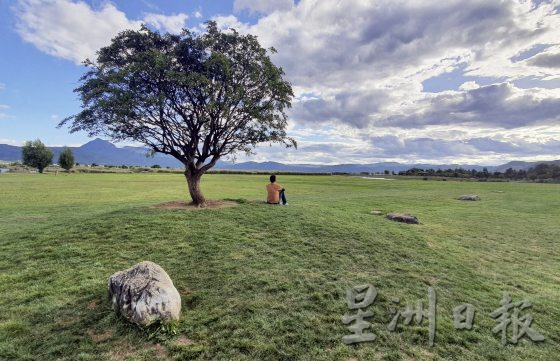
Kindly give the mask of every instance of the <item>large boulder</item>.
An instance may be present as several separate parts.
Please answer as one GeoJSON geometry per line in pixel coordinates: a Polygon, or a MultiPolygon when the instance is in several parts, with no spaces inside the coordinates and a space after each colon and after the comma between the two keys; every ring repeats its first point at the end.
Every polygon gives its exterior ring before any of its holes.
{"type": "Polygon", "coordinates": [[[386,218],[390,220],[400,222],[412,224],[418,224],[419,222],[417,217],[413,215],[402,213],[390,213],[386,215],[386,218]]]}
{"type": "Polygon", "coordinates": [[[457,200],[470,201],[476,201],[480,200],[480,197],[478,195],[472,194],[465,194],[467,195],[462,195],[458,197],[457,196],[457,200]]]}
{"type": "Polygon", "coordinates": [[[179,319],[181,308],[181,301],[180,296],[168,274],[158,265],[149,261],[144,261],[126,270],[115,273],[109,278],[108,285],[109,298],[110,298],[113,308],[129,321],[143,327],[145,327],[157,321],[167,322],[179,319]]]}

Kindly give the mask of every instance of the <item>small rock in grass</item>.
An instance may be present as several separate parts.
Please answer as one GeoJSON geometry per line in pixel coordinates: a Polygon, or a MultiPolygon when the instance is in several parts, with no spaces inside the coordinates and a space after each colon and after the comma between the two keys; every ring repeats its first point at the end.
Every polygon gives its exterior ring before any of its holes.
{"type": "Polygon", "coordinates": [[[374,215],[382,215],[383,213],[382,211],[378,210],[372,210],[370,213],[374,215]]]}
{"type": "Polygon", "coordinates": [[[181,308],[181,301],[180,296],[168,274],[158,265],[152,262],[144,261],[126,270],[115,273],[109,278],[108,285],[109,296],[114,310],[118,312],[129,321],[143,327],[147,327],[157,321],[167,322],[179,319],[181,308]]]}
{"type": "Polygon", "coordinates": [[[387,219],[398,222],[402,222],[412,224],[419,224],[418,218],[416,216],[408,214],[400,213],[390,213],[386,215],[387,219]]]}
{"type": "Polygon", "coordinates": [[[476,201],[480,200],[480,197],[477,195],[472,194],[468,194],[466,195],[462,195],[458,197],[457,196],[457,200],[470,201],[476,201]]]}

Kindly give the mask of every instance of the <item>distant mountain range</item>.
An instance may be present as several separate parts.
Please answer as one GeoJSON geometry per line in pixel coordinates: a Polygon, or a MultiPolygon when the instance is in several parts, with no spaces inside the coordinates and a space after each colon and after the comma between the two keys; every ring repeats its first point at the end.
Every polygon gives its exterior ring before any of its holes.
{"type": "MultiPolygon", "coordinates": [[[[98,138],[78,147],[69,147],[74,155],[76,162],[82,164],[90,164],[94,163],[102,165],[122,165],[149,166],[157,164],[163,167],[182,167],[181,163],[172,157],[160,154],[157,154],[153,157],[147,157],[148,150],[145,148],[128,146],[120,148],[107,141],[98,138]]],[[[21,160],[22,151],[20,146],[0,144],[0,160],[7,161],[16,161],[21,160]]],[[[54,153],[53,162],[57,161],[63,147],[47,147],[54,153]]]]}
{"type": "MultiPolygon", "coordinates": [[[[311,173],[326,172],[345,172],[349,173],[395,171],[403,171],[414,167],[426,169],[448,169],[460,168],[481,170],[486,167],[490,172],[498,171],[502,172],[509,168],[526,170],[540,163],[554,163],[560,165],[560,160],[549,162],[535,162],[513,161],[499,166],[490,166],[459,164],[406,164],[394,162],[386,162],[363,164],[316,165],[312,164],[286,164],[275,162],[251,162],[233,163],[219,161],[215,168],[219,169],[242,170],[307,172],[311,173]]],[[[98,138],[78,147],[70,147],[78,164],[90,164],[95,163],[103,165],[151,166],[157,164],[163,167],[182,168],[183,164],[170,156],[159,154],[147,158],[148,148],[127,146],[119,148],[107,141],[98,138]]],[[[9,145],[0,144],[0,160],[13,162],[21,160],[21,147],[9,145]]],[[[49,147],[54,153],[53,161],[56,162],[63,147],[49,147]]]]}

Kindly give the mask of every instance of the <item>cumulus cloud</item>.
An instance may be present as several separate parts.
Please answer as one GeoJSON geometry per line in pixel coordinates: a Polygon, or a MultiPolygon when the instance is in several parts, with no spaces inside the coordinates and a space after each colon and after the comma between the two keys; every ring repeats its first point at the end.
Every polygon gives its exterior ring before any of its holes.
{"type": "Polygon", "coordinates": [[[423,161],[452,160],[495,162],[512,157],[521,159],[526,156],[557,157],[558,131],[547,134],[560,119],[560,93],[551,83],[545,84],[541,80],[559,77],[555,62],[560,36],[560,17],[557,13],[559,1],[535,3],[519,1],[415,1],[378,1],[374,3],[350,0],[343,2],[332,0],[315,1],[303,0],[288,10],[269,13],[253,25],[241,23],[235,16],[220,17],[220,21],[243,32],[256,34],[265,47],[274,46],[278,51],[273,60],[283,67],[298,96],[289,114],[300,136],[297,154],[307,160],[320,159],[325,162],[378,161],[389,159],[397,161],[423,161]],[[455,71],[465,79],[457,89],[438,93],[425,93],[422,81],[455,71]],[[525,86],[515,86],[520,80],[525,86]]]}
{"type": "MultiPolygon", "coordinates": [[[[349,93],[386,94],[384,112],[390,117],[391,112],[414,100],[423,98],[421,81],[463,66],[467,75],[479,74],[498,79],[517,79],[529,76],[552,76],[550,69],[545,70],[526,61],[514,63],[510,58],[535,45],[558,43],[560,22],[553,3],[543,3],[538,7],[527,2],[477,1],[408,1],[404,2],[380,1],[374,3],[349,0],[343,3],[334,0],[314,1],[302,0],[289,11],[274,13],[260,19],[255,26],[246,27],[246,31],[258,34],[265,46],[273,46],[279,51],[274,58],[285,70],[293,84],[302,92],[313,91],[322,94],[325,106],[340,108],[331,103],[349,93]],[[494,63],[501,63],[499,68],[494,63]]],[[[461,90],[467,90],[476,84],[468,81],[461,90]]],[[[236,17],[229,16],[229,23],[235,25],[236,17]]],[[[320,104],[319,99],[308,104],[320,104]]]]}
{"type": "Polygon", "coordinates": [[[78,64],[82,62],[87,58],[94,58],[98,49],[109,44],[112,37],[116,36],[119,32],[128,29],[139,29],[143,22],[151,25],[158,29],[173,32],[179,32],[187,18],[187,14],[179,14],[168,16],[150,13],[146,15],[145,19],[131,20],[113,4],[106,3],[98,9],[94,9],[84,2],[67,0],[50,1],[44,0],[22,0],[13,8],[17,19],[16,30],[23,40],[32,44],[42,51],[48,54],[70,60],[78,64]]]}
{"type": "Polygon", "coordinates": [[[397,155],[404,156],[412,156],[436,159],[449,156],[467,155],[471,155],[475,153],[475,148],[471,146],[463,141],[455,141],[427,138],[401,138],[391,135],[380,137],[375,137],[371,138],[372,143],[376,153],[380,153],[385,157],[397,155]]]}
{"type": "Polygon", "coordinates": [[[465,124],[475,127],[490,127],[515,128],[536,124],[548,124],[560,121],[560,89],[519,88],[510,83],[499,83],[481,86],[474,82],[467,82],[460,86],[459,90],[436,93],[426,93],[412,94],[407,97],[396,96],[377,89],[372,90],[341,92],[331,97],[325,96],[300,100],[295,103],[289,116],[301,123],[339,122],[359,128],[372,127],[423,128],[439,125],[454,125],[465,124]]]}
{"type": "Polygon", "coordinates": [[[268,14],[278,10],[283,11],[291,9],[294,5],[293,0],[234,0],[234,12],[239,12],[244,10],[248,10],[251,13],[268,14]]]}
{"type": "Polygon", "coordinates": [[[393,77],[419,78],[426,75],[433,76],[434,67],[444,70],[448,65],[444,60],[455,59],[457,64],[467,61],[471,72],[481,71],[480,66],[491,68],[484,71],[497,71],[488,59],[495,60],[495,54],[507,61],[520,49],[524,49],[537,41],[551,41],[559,33],[552,25],[560,26],[560,22],[547,12],[535,15],[528,6],[514,2],[488,1],[405,1],[401,2],[387,1],[368,2],[353,0],[342,2],[333,0],[313,1],[303,0],[290,11],[274,13],[261,19],[250,31],[257,33],[265,43],[276,47],[279,51],[277,59],[290,73],[295,83],[322,84],[328,87],[347,86],[357,82],[362,83],[375,78],[378,85],[390,85],[393,77]],[[547,27],[536,27],[535,23],[544,19],[547,27]]]}
{"type": "Polygon", "coordinates": [[[470,91],[468,90],[478,89],[480,86],[474,81],[470,81],[463,83],[459,88],[459,90],[470,91]]]}
{"type": "Polygon", "coordinates": [[[527,63],[534,66],[539,67],[556,69],[560,68],[560,46],[548,47],[545,51],[544,51],[534,56],[527,59],[527,63]]]}
{"type": "Polygon", "coordinates": [[[24,40],[34,45],[40,50],[48,54],[67,59],[79,63],[88,58],[93,58],[98,49],[108,44],[111,38],[121,31],[127,29],[136,29],[140,27],[140,22],[129,21],[125,14],[109,3],[105,4],[102,8],[96,11],[84,2],[60,1],[25,0],[19,2],[15,9],[17,20],[16,30],[24,40]]]}
{"type": "Polygon", "coordinates": [[[371,91],[367,92],[356,92],[340,93],[336,94],[330,98],[312,98],[296,102],[293,110],[291,114],[294,118],[301,122],[313,123],[317,122],[340,121],[354,126],[360,128],[367,126],[370,122],[370,117],[378,112],[382,103],[386,98],[383,92],[377,91],[371,91]]]}
{"type": "Polygon", "coordinates": [[[289,12],[268,15],[246,31],[257,33],[266,46],[274,46],[279,52],[274,59],[284,68],[298,94],[315,93],[313,98],[300,97],[291,114],[296,123],[314,129],[313,123],[359,127],[362,131],[355,134],[345,129],[345,141],[355,143],[348,147],[333,147],[333,136],[322,136],[327,147],[317,151],[321,158],[346,162],[357,155],[356,149],[363,149],[362,160],[431,161],[437,160],[495,162],[516,158],[536,157],[553,159],[558,156],[560,101],[559,89],[545,80],[559,77],[556,58],[560,36],[559,1],[543,2],[537,5],[526,2],[474,1],[470,2],[452,1],[443,3],[434,1],[378,2],[374,4],[349,0],[343,4],[328,0],[317,2],[303,0],[289,12]],[[439,93],[423,92],[422,81],[453,71],[469,78],[456,89],[439,93]],[[524,87],[513,86],[523,79],[524,87]]]}
{"type": "MultiPolygon", "coordinates": [[[[396,0],[363,1],[359,0],[302,0],[296,3],[291,0],[274,1],[234,0],[234,13],[245,12],[259,16],[255,24],[244,23],[232,14],[213,17],[222,29],[236,28],[239,32],[256,34],[264,47],[274,46],[279,53],[272,55],[274,62],[283,68],[296,93],[296,98],[290,111],[290,134],[298,139],[300,149],[281,152],[286,161],[310,161],[339,162],[393,160],[435,160],[439,159],[496,160],[502,157],[557,156],[560,136],[560,91],[555,83],[560,77],[560,0],[543,1],[459,0],[396,0]],[[436,79],[443,74],[457,75],[456,88],[437,93],[425,93],[422,83],[428,79],[436,79]]],[[[184,14],[168,16],[148,13],[144,19],[131,20],[110,2],[96,10],[82,2],[66,0],[53,1],[23,0],[15,9],[18,20],[17,30],[25,40],[47,53],[79,62],[93,54],[121,29],[139,27],[142,20],[159,29],[176,30],[183,26],[187,18],[184,14]]],[[[278,148],[260,147],[256,160],[273,159],[278,153],[278,148]]]]}
{"type": "Polygon", "coordinates": [[[429,138],[401,138],[391,135],[380,137],[373,137],[371,140],[373,147],[372,152],[376,153],[385,158],[392,157],[396,155],[416,161],[420,159],[426,160],[451,159],[462,159],[466,160],[474,158],[483,154],[487,158],[497,157],[499,158],[509,157],[509,159],[551,154],[560,146],[560,140],[551,140],[544,142],[532,142],[519,139],[515,139],[512,141],[500,141],[488,137],[474,138],[469,138],[455,141],[449,140],[429,138]]]}
{"type": "MultiPolygon", "coordinates": [[[[237,161],[263,161],[272,160],[284,163],[318,163],[325,164],[372,163],[391,161],[404,163],[459,164],[476,164],[493,165],[502,164],[513,159],[524,160],[538,159],[543,160],[550,160],[557,159],[557,151],[560,146],[560,141],[556,138],[536,140],[532,138],[528,139],[522,135],[508,136],[504,137],[498,134],[490,136],[469,136],[468,130],[462,137],[438,138],[424,135],[406,134],[396,131],[395,134],[373,135],[366,137],[361,137],[344,136],[337,139],[329,138],[320,141],[300,140],[297,150],[291,149],[284,149],[279,146],[258,146],[256,155],[249,158],[240,155],[237,161]]],[[[526,128],[526,132],[538,134],[539,130],[535,128],[526,128]]],[[[560,131],[557,127],[556,132],[560,131]]]]}
{"type": "Polygon", "coordinates": [[[185,25],[188,15],[183,13],[174,15],[165,15],[159,14],[149,13],[144,16],[144,22],[155,27],[158,31],[159,30],[172,33],[179,33],[184,29],[185,25]]]}
{"type": "Polygon", "coordinates": [[[449,91],[430,95],[417,100],[410,106],[404,108],[402,113],[388,116],[382,115],[378,117],[377,126],[390,126],[406,128],[424,127],[430,125],[470,123],[477,126],[498,126],[506,128],[514,128],[541,123],[553,123],[560,120],[560,90],[534,88],[530,89],[520,89],[509,83],[500,83],[468,89],[461,91],[449,91]]]}
{"type": "Polygon", "coordinates": [[[370,149],[362,144],[355,144],[351,142],[314,142],[304,141],[298,145],[298,149],[285,149],[279,146],[259,146],[255,155],[248,158],[241,154],[236,161],[275,161],[283,163],[300,164],[330,164],[353,163],[365,163],[372,159],[370,149]]]}
{"type": "MultiPolygon", "coordinates": [[[[250,32],[249,26],[239,21],[236,17],[232,15],[226,16],[217,16],[212,18],[217,24],[220,29],[224,31],[231,29],[235,29],[242,33],[246,33],[250,32]]],[[[205,26],[200,25],[198,30],[203,30],[205,26]]]]}

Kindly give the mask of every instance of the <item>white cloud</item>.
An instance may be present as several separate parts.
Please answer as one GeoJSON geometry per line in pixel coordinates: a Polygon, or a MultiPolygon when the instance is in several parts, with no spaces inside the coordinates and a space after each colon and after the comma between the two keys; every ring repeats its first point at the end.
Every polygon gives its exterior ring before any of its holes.
{"type": "Polygon", "coordinates": [[[331,97],[315,98],[304,98],[300,101],[294,102],[293,109],[290,113],[294,118],[301,122],[315,123],[329,121],[338,121],[349,124],[359,128],[367,126],[371,121],[371,117],[379,112],[383,102],[386,100],[385,94],[381,91],[362,92],[358,91],[354,92],[350,91],[336,94],[331,97]]]}
{"type": "Polygon", "coordinates": [[[155,27],[158,31],[159,30],[172,33],[180,33],[185,26],[188,15],[183,13],[169,16],[167,15],[149,13],[144,16],[144,22],[155,27]]]}
{"type": "Polygon", "coordinates": [[[98,11],[94,10],[84,2],[73,2],[68,0],[54,1],[30,0],[23,0],[14,8],[18,20],[16,30],[24,40],[34,45],[40,50],[48,54],[71,60],[79,64],[87,58],[94,58],[96,50],[109,44],[111,38],[121,31],[127,29],[138,29],[141,23],[128,20],[125,14],[117,9],[114,5],[107,3],[98,11]]]}
{"type": "Polygon", "coordinates": [[[543,89],[539,88],[523,89],[518,88],[509,83],[499,83],[486,86],[474,87],[457,91],[449,91],[438,93],[429,93],[419,97],[409,104],[393,110],[392,114],[377,114],[374,121],[377,126],[390,126],[406,128],[417,128],[429,125],[454,124],[471,124],[475,126],[499,126],[505,128],[514,128],[536,124],[554,124],[560,120],[560,89],[543,89]]]}
{"type": "MultiPolygon", "coordinates": [[[[212,18],[217,24],[220,29],[223,30],[235,29],[241,33],[246,33],[250,32],[250,27],[247,25],[239,21],[236,17],[232,15],[226,16],[216,16],[212,18]]],[[[204,30],[204,25],[200,25],[199,30],[204,30]]]]}
{"type": "Polygon", "coordinates": [[[478,89],[480,86],[474,81],[470,81],[463,83],[459,88],[459,90],[469,91],[470,90],[478,89]]]}
{"type": "Polygon", "coordinates": [[[17,19],[16,30],[23,40],[34,45],[40,50],[48,54],[70,60],[79,64],[87,58],[93,59],[97,50],[109,44],[111,39],[120,32],[127,29],[139,29],[143,21],[161,30],[175,32],[180,31],[187,17],[186,13],[168,16],[150,13],[142,20],[129,20],[125,14],[110,3],[106,3],[98,9],[93,9],[86,3],[81,1],[61,0],[56,1],[40,0],[22,0],[13,8],[17,19]]]}
{"type": "Polygon", "coordinates": [[[18,146],[20,146],[24,143],[20,142],[19,142],[13,139],[1,138],[0,139],[0,144],[4,144],[18,146]]]}
{"type": "MultiPolygon", "coordinates": [[[[353,142],[367,149],[362,159],[371,159],[374,153],[388,159],[391,154],[373,146],[371,140],[381,134],[396,136],[408,146],[403,149],[417,149],[419,154],[406,154],[417,159],[443,159],[445,152],[437,152],[437,148],[457,150],[449,153],[458,159],[499,160],[500,154],[522,158],[524,153],[544,157],[559,157],[554,149],[560,136],[557,132],[545,142],[552,146],[538,147],[545,132],[539,127],[551,129],[560,119],[560,89],[544,79],[560,79],[558,57],[560,53],[560,1],[541,2],[484,0],[465,1],[453,0],[444,2],[433,0],[390,1],[330,0],[302,0],[296,5],[283,11],[269,12],[253,25],[243,24],[234,16],[227,16],[227,24],[244,32],[256,34],[264,47],[274,46],[278,51],[272,59],[284,69],[297,94],[289,117],[302,136],[300,145],[311,140],[333,145],[334,134],[317,136],[317,128],[331,127],[345,136],[343,143],[353,142]],[[447,73],[461,71],[472,78],[457,83],[456,89],[440,93],[424,93],[422,81],[447,73]],[[522,80],[524,87],[512,85],[522,80]]],[[[328,156],[346,163],[360,153],[341,147],[328,156]]],[[[386,148],[396,150],[392,158],[399,159],[398,149],[385,142],[386,148]]],[[[325,152],[317,152],[317,156],[326,160],[325,152]]]]}
{"type": "MultiPolygon", "coordinates": [[[[484,0],[460,1],[419,0],[399,1],[328,0],[274,1],[235,0],[234,11],[260,15],[256,24],[245,24],[232,14],[214,17],[222,29],[235,28],[241,32],[256,34],[264,47],[274,46],[279,52],[273,56],[274,62],[283,67],[297,95],[290,114],[290,134],[299,141],[299,149],[282,152],[282,161],[339,163],[390,160],[403,161],[413,160],[498,161],[504,157],[527,158],[556,157],[559,138],[560,90],[555,85],[560,77],[560,0],[538,2],[521,0],[484,0]],[[464,73],[451,90],[438,93],[425,93],[422,82],[431,78],[456,73],[464,73]]],[[[109,42],[110,38],[125,28],[138,28],[141,20],[132,20],[110,3],[96,10],[82,2],[23,0],[16,8],[18,31],[24,39],[47,53],[79,62],[109,42]]],[[[144,20],[156,28],[174,31],[183,26],[187,18],[185,14],[171,15],[147,14],[144,20]]],[[[279,148],[264,146],[253,160],[278,160],[279,148]]]]}
{"type": "MultiPolygon", "coordinates": [[[[534,56],[529,58],[525,61],[529,64],[537,67],[553,69],[560,69],[560,46],[553,46],[548,48],[542,52],[534,56]]],[[[560,74],[556,74],[557,77],[560,74]]]]}
{"type": "Polygon", "coordinates": [[[203,16],[201,11],[199,10],[198,10],[194,12],[193,15],[196,18],[202,18],[202,16],[203,16]]]}
{"type": "Polygon", "coordinates": [[[293,0],[234,0],[234,12],[239,12],[247,9],[250,13],[269,14],[276,11],[285,11],[289,10],[293,8],[294,4],[293,0]]]}

